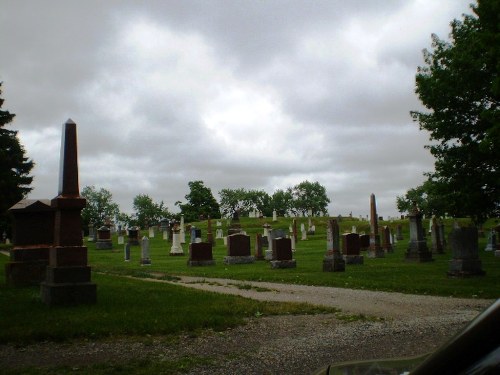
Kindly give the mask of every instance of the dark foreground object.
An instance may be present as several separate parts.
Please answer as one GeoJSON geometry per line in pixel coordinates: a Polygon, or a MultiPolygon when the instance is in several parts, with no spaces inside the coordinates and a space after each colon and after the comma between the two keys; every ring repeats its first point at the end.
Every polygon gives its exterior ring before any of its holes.
{"type": "Polygon", "coordinates": [[[400,374],[409,371],[410,375],[452,375],[457,374],[480,375],[491,375],[500,374],[500,299],[499,299],[477,317],[460,333],[433,354],[415,358],[405,359],[353,362],[329,366],[314,372],[314,375],[355,374],[373,375],[378,374],[400,374]]]}

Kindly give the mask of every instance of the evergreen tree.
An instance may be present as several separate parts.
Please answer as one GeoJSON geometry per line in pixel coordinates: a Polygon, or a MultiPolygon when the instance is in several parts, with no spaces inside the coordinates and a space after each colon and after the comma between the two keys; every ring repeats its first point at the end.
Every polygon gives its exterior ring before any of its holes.
{"type": "Polygon", "coordinates": [[[9,112],[1,109],[5,100],[1,97],[2,91],[2,82],[0,82],[0,235],[5,231],[10,238],[11,234],[11,224],[8,213],[8,209],[13,205],[24,198],[32,189],[31,185],[33,177],[29,175],[34,163],[25,156],[25,151],[17,136],[17,131],[9,130],[4,128],[7,124],[11,123],[15,116],[9,112]]]}
{"type": "Polygon", "coordinates": [[[180,201],[175,203],[179,206],[186,222],[191,222],[199,220],[201,216],[207,219],[209,215],[212,218],[220,218],[220,208],[218,203],[214,197],[210,188],[206,187],[202,181],[190,181],[188,185],[190,189],[190,193],[184,196],[188,203],[182,204],[180,201]]]}

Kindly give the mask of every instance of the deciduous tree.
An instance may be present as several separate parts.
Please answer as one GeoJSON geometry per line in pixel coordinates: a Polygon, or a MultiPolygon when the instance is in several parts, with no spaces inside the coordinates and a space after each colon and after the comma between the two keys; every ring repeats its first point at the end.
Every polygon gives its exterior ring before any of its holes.
{"type": "Polygon", "coordinates": [[[212,218],[220,218],[220,209],[219,204],[214,197],[210,188],[206,187],[202,181],[192,181],[188,183],[190,191],[185,197],[187,203],[183,204],[180,202],[175,202],[179,206],[184,217],[187,222],[197,221],[202,216],[206,218],[209,216],[212,218]]]}
{"type": "Polygon", "coordinates": [[[172,216],[168,209],[163,202],[157,203],[153,202],[152,198],[144,194],[140,194],[135,197],[133,201],[134,214],[137,225],[142,228],[146,228],[151,225],[157,224],[164,218],[168,218],[172,216]]]}
{"type": "Polygon", "coordinates": [[[98,191],[94,186],[85,186],[81,192],[81,196],[86,199],[86,207],[81,212],[82,220],[84,227],[88,227],[89,224],[93,224],[97,229],[105,223],[106,219],[114,220],[119,214],[119,206],[113,202],[111,192],[101,187],[98,191]]]}
{"type": "Polygon", "coordinates": [[[435,158],[435,171],[427,174],[429,186],[433,192],[445,205],[443,210],[454,216],[468,216],[480,223],[489,217],[500,214],[500,129],[500,31],[499,26],[500,0],[480,0],[477,5],[472,7],[474,14],[464,16],[463,21],[455,20],[451,23],[450,42],[445,41],[432,35],[432,51],[424,50],[425,65],[418,68],[416,79],[416,93],[427,110],[411,112],[413,119],[419,123],[420,128],[429,132],[432,143],[426,146],[435,158]]]}

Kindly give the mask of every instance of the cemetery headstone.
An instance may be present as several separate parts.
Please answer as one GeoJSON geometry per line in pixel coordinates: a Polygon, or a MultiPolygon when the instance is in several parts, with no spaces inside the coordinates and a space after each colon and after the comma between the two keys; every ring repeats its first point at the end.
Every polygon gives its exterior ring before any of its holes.
{"type": "Polygon", "coordinates": [[[91,282],[91,270],[87,263],[87,247],[83,246],[81,211],[86,205],[85,199],[80,197],[78,177],[77,134],[76,125],[71,119],[64,124],[61,146],[60,173],[58,195],[51,202],[51,207],[55,210],[54,227],[54,246],[49,249],[49,265],[46,270],[46,279],[42,282],[40,287],[41,299],[46,305],[91,304],[96,303],[97,297],[97,285],[91,282]]]}
{"type": "Polygon", "coordinates": [[[415,201],[412,209],[408,216],[409,220],[409,224],[410,238],[409,245],[405,257],[407,261],[426,262],[433,261],[432,254],[429,250],[427,244],[426,240],[424,236],[424,232],[422,224],[422,213],[418,209],[415,201]]]}
{"type": "Polygon", "coordinates": [[[431,226],[431,244],[432,252],[435,254],[442,254],[445,252],[444,251],[441,240],[440,227],[436,217],[434,215],[431,220],[432,225],[431,226]]]}
{"type": "Polygon", "coordinates": [[[399,223],[396,228],[396,238],[399,242],[399,240],[403,240],[402,227],[401,223],[400,225],[399,223]]]}
{"type": "Polygon", "coordinates": [[[381,231],[382,235],[382,249],[387,253],[393,253],[393,248],[391,242],[391,236],[390,229],[388,226],[384,226],[381,231]]]}
{"type": "Polygon", "coordinates": [[[329,219],[327,226],[327,250],[324,257],[323,262],[323,272],[345,272],[345,262],[342,256],[340,248],[340,240],[339,227],[337,221],[334,219],[329,219]]]}
{"type": "Polygon", "coordinates": [[[496,243],[496,232],[493,230],[495,229],[491,229],[488,235],[487,244],[485,248],[485,251],[495,251],[497,246],[496,243]]]}
{"type": "Polygon", "coordinates": [[[188,266],[210,266],[215,265],[215,261],[213,258],[212,248],[212,244],[208,242],[200,242],[196,243],[189,243],[189,258],[187,262],[188,266]]]}
{"type": "Polygon", "coordinates": [[[315,235],[315,226],[314,224],[310,226],[308,231],[307,234],[310,235],[315,235]]]}
{"type": "Polygon", "coordinates": [[[255,259],[258,260],[264,260],[265,258],[263,251],[262,237],[263,236],[259,233],[256,234],[255,245],[255,259]]]}
{"type": "Polygon", "coordinates": [[[450,261],[448,275],[451,276],[465,277],[470,276],[481,276],[486,274],[482,269],[482,263],[479,258],[478,245],[478,234],[477,227],[470,227],[464,227],[456,228],[452,230],[449,237],[452,254],[452,258],[450,261]]]}
{"type": "Polygon", "coordinates": [[[270,263],[272,269],[283,268],[296,268],[296,261],[292,255],[292,242],[291,238],[284,238],[282,237],[273,239],[273,252],[272,259],[270,263]]]}
{"type": "Polygon", "coordinates": [[[210,216],[208,216],[207,225],[207,242],[212,243],[210,244],[215,245],[215,241],[213,237],[212,230],[212,228],[210,216]]]}
{"type": "Polygon", "coordinates": [[[250,236],[240,233],[236,233],[231,235],[227,236],[227,255],[224,259],[224,264],[234,264],[253,263],[255,260],[254,256],[251,255],[250,242],[250,236]]]}
{"type": "Polygon", "coordinates": [[[239,210],[236,210],[233,214],[231,222],[228,229],[228,235],[236,234],[241,232],[241,226],[239,218],[239,210]]]}
{"type": "Polygon", "coordinates": [[[128,229],[128,242],[133,246],[138,246],[139,244],[139,228],[137,227],[132,227],[128,229]]]}
{"type": "Polygon", "coordinates": [[[107,226],[103,226],[98,229],[97,232],[97,240],[95,244],[96,245],[96,249],[100,250],[107,249],[112,249],[112,243],[110,230],[107,226]]]}
{"type": "Polygon", "coordinates": [[[378,232],[378,219],[376,207],[376,202],[375,195],[372,193],[370,197],[370,246],[368,252],[368,257],[373,258],[378,258],[385,257],[385,253],[380,244],[380,236],[378,232]]]}
{"type": "Polygon", "coordinates": [[[275,210],[273,210],[272,217],[273,222],[276,222],[277,220],[277,211],[275,210]]]}
{"type": "Polygon", "coordinates": [[[140,264],[143,265],[151,265],[150,253],[149,248],[149,238],[145,236],[144,236],[141,241],[141,259],[140,264]]]}
{"type": "Polygon", "coordinates": [[[180,229],[178,225],[175,225],[172,232],[173,233],[172,237],[172,244],[171,249],[169,255],[172,256],[183,256],[184,254],[180,241],[180,229]]]}
{"type": "Polygon", "coordinates": [[[368,251],[370,246],[370,235],[368,234],[360,234],[360,250],[363,251],[368,251]]]}
{"type": "Polygon", "coordinates": [[[154,227],[149,227],[148,234],[149,234],[149,238],[154,238],[155,234],[155,232],[154,227]]]}
{"type": "Polygon", "coordinates": [[[124,247],[124,259],[126,262],[130,261],[131,252],[130,251],[131,246],[129,242],[127,242],[124,247]]]}
{"type": "Polygon", "coordinates": [[[364,264],[364,257],[360,253],[360,237],[358,233],[354,233],[343,234],[342,238],[343,258],[346,264],[364,264]]]}
{"type": "MultiPolygon", "coordinates": [[[[20,286],[39,285],[45,278],[45,272],[46,268],[49,263],[49,252],[54,240],[54,210],[51,206],[49,200],[34,200],[26,199],[20,201],[11,207],[9,211],[13,220],[13,247],[10,251],[10,257],[9,261],[5,266],[7,285],[16,287],[20,286]]],[[[8,239],[5,234],[4,242],[7,243],[8,239]]]]}

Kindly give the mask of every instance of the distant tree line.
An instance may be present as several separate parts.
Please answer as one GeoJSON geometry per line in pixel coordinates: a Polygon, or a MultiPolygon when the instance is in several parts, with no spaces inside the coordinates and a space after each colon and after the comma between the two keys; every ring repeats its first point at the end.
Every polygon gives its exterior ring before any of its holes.
{"type": "Polygon", "coordinates": [[[158,203],[153,201],[148,195],[141,194],[136,196],[133,201],[134,212],[130,215],[120,212],[118,205],[113,201],[111,192],[103,188],[98,189],[93,186],[87,186],[82,189],[81,196],[87,200],[87,205],[82,211],[83,224],[87,229],[89,224],[99,227],[105,224],[108,219],[121,224],[125,227],[138,226],[142,228],[157,224],[163,219],[178,220],[182,214],[186,222],[190,222],[210,218],[231,217],[236,211],[241,215],[247,215],[252,211],[257,210],[269,218],[275,209],[279,217],[288,214],[302,214],[306,215],[310,212],[315,215],[327,214],[327,206],[330,201],[326,194],[326,189],[317,182],[304,181],[292,187],[282,190],[277,190],[271,195],[262,190],[247,190],[243,188],[233,189],[223,189],[219,192],[220,204],[214,197],[210,188],[206,187],[202,181],[190,181],[188,184],[190,191],[185,197],[186,203],[179,202],[174,203],[180,207],[180,213],[175,214],[171,213],[162,201],[158,203]]]}

